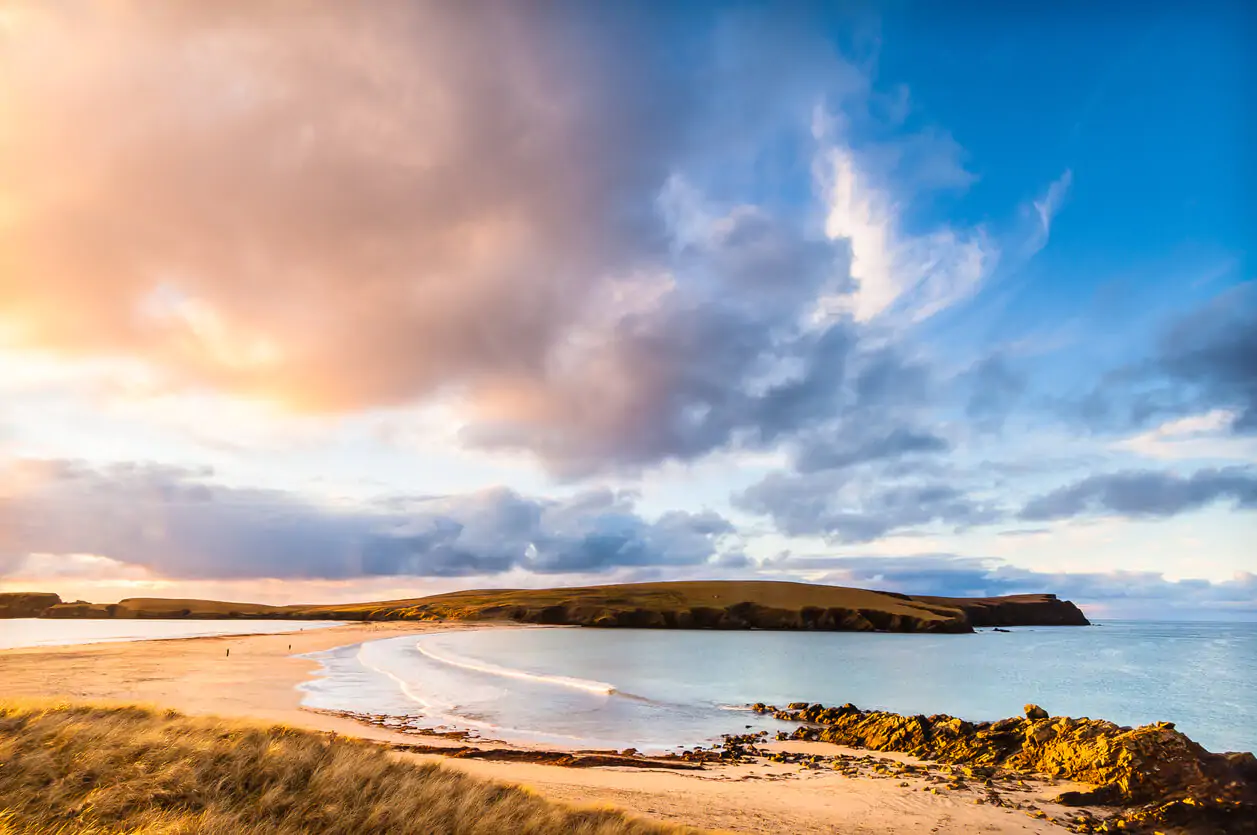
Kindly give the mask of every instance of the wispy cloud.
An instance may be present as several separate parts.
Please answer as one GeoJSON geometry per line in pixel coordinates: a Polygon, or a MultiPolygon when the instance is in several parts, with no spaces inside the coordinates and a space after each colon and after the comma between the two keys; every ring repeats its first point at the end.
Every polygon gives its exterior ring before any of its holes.
{"type": "Polygon", "coordinates": [[[1032,203],[1038,222],[1036,233],[1030,237],[1029,249],[1035,253],[1046,245],[1050,236],[1052,223],[1064,204],[1073,180],[1072,170],[1067,169],[1059,178],[1051,183],[1044,194],[1032,203]]]}
{"type": "Polygon", "coordinates": [[[1114,449],[1131,452],[1148,458],[1178,460],[1246,460],[1257,461],[1257,438],[1233,434],[1231,430],[1240,415],[1232,409],[1215,409],[1205,413],[1165,421],[1149,430],[1112,443],[1114,449]]]}
{"type": "Polygon", "coordinates": [[[906,234],[899,214],[900,206],[889,190],[872,181],[874,176],[860,166],[856,154],[826,134],[820,133],[825,147],[817,162],[817,176],[828,205],[825,229],[830,238],[846,241],[851,251],[851,275],[858,285],[850,297],[836,300],[835,307],[850,311],[857,321],[867,322],[890,314],[912,323],[921,321],[975,294],[998,260],[998,249],[980,227],[959,231],[945,225],[921,235],[906,234]]]}

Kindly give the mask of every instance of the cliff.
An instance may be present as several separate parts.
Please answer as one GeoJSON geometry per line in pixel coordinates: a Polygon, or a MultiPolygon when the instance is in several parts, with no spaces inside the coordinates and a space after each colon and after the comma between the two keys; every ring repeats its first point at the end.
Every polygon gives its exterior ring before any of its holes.
{"type": "Polygon", "coordinates": [[[21,592],[19,593],[0,593],[0,618],[27,618],[40,617],[51,607],[61,603],[61,598],[55,593],[21,592]]]}
{"type": "Polygon", "coordinates": [[[411,599],[357,604],[276,606],[190,599],[131,598],[112,604],[61,603],[56,596],[38,615],[44,617],[91,618],[241,618],[264,619],[506,621],[605,628],[743,629],[941,633],[972,633],[974,626],[1087,625],[1087,619],[1077,607],[1050,594],[974,599],[923,597],[825,585],[759,581],[698,581],[612,585],[534,590],[471,590],[411,599]]]}
{"type": "Polygon", "coordinates": [[[915,596],[914,600],[960,609],[974,627],[1034,626],[1083,626],[1090,625],[1082,611],[1072,602],[1059,600],[1056,594],[1044,594],[1015,595],[987,598],[954,598],[915,596]]]}

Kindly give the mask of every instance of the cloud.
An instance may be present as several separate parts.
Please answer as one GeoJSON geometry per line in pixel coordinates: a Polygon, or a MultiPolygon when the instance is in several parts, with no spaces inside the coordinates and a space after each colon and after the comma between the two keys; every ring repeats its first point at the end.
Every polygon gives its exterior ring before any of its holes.
{"type": "Polygon", "coordinates": [[[549,345],[581,308],[591,272],[629,266],[659,233],[648,220],[612,218],[611,206],[649,199],[649,188],[667,175],[666,159],[681,141],[671,118],[683,109],[678,98],[644,91],[652,62],[645,42],[639,80],[610,72],[620,55],[586,56],[551,13],[500,6],[500,17],[439,3],[368,8],[264,3],[228,10],[191,3],[166,4],[157,13],[136,3],[90,6],[28,5],[6,16],[0,174],[6,182],[5,221],[0,227],[0,284],[13,337],[24,343],[78,354],[140,354],[195,381],[276,398],[302,408],[335,409],[398,402],[484,369],[526,371],[540,366],[549,345]],[[576,81],[588,72],[605,85],[598,95],[576,81]]]}
{"type": "Polygon", "coordinates": [[[500,574],[515,570],[543,573],[599,573],[617,567],[699,565],[718,555],[721,539],[735,532],[729,522],[714,512],[670,512],[650,521],[636,512],[632,495],[596,489],[561,499],[526,497],[502,488],[449,496],[397,497],[368,505],[320,505],[290,492],[215,485],[208,470],[133,464],[92,467],[75,461],[8,461],[0,472],[0,572],[14,571],[32,554],[89,554],[118,563],[148,568],[163,578],[208,578],[274,577],[338,579],[374,576],[453,577],[500,574]]]}
{"type": "Polygon", "coordinates": [[[1215,502],[1229,500],[1239,509],[1257,510],[1257,472],[1243,466],[1218,469],[1203,469],[1185,478],[1174,473],[1151,471],[1132,471],[1091,476],[1033,499],[1024,506],[1019,515],[1022,520],[1043,521],[1099,513],[1138,517],[1165,517],[1200,508],[1215,502]]]}
{"type": "Polygon", "coordinates": [[[797,455],[796,468],[801,473],[830,469],[840,469],[858,464],[916,454],[942,453],[951,449],[950,443],[945,439],[931,432],[897,427],[887,432],[873,434],[854,443],[845,438],[837,442],[823,442],[818,439],[812,439],[801,446],[797,455]]]}
{"type": "Polygon", "coordinates": [[[748,16],[726,20],[716,36],[690,43],[700,76],[672,72],[668,43],[686,37],[679,17],[629,10],[411,3],[378,8],[267,3],[229,10],[176,2],[157,12],[122,2],[92,7],[28,6],[5,17],[10,36],[0,40],[0,176],[6,183],[0,234],[0,293],[7,299],[1,329],[8,343],[77,357],[138,356],[180,383],[269,399],[306,412],[356,411],[452,393],[468,406],[468,443],[534,450],[562,474],[700,455],[744,429],[775,435],[776,403],[801,387],[756,395],[746,391],[781,363],[820,364],[843,334],[808,333],[799,323],[818,294],[847,292],[845,249],[790,212],[745,204],[727,195],[757,186],[752,174],[763,146],[792,145],[809,157],[811,108],[820,96],[840,106],[868,80],[819,41],[748,16]]]}
{"type": "Polygon", "coordinates": [[[515,378],[484,387],[481,395],[484,417],[469,424],[464,439],[480,447],[525,449],[539,453],[561,475],[583,475],[601,468],[647,464],[668,458],[691,459],[742,438],[754,446],[828,417],[833,410],[846,360],[861,337],[850,321],[836,321],[821,329],[806,327],[800,319],[821,288],[845,282],[845,265],[828,242],[799,240],[781,224],[758,210],[739,208],[715,217],[687,217],[678,238],[681,262],[694,258],[689,281],[670,275],[659,279],[654,292],[643,293],[640,283],[615,294],[615,318],[577,334],[555,360],[555,368],[545,379],[515,378]]]}
{"type": "Polygon", "coordinates": [[[1061,572],[1039,571],[1011,565],[1001,559],[939,554],[922,554],[896,557],[803,557],[787,556],[765,564],[776,570],[823,572],[818,581],[912,594],[954,597],[1041,593],[1052,593],[1080,604],[1094,616],[1162,617],[1257,617],[1257,574],[1241,571],[1231,580],[1216,582],[1192,579],[1171,580],[1157,572],[1061,572]]]}
{"type": "Polygon", "coordinates": [[[1235,433],[1257,433],[1257,313],[1252,285],[1246,285],[1220,296],[1208,304],[1175,320],[1161,337],[1155,368],[1167,376],[1175,386],[1194,395],[1207,408],[1231,408],[1235,413],[1230,426],[1235,433]]]}
{"type": "Polygon", "coordinates": [[[1073,178],[1072,171],[1067,168],[1060,177],[1049,185],[1044,195],[1032,202],[1037,224],[1034,232],[1029,238],[1027,246],[1031,253],[1040,251],[1048,242],[1053,221],[1061,209],[1071,186],[1073,178]]]}
{"type": "Polygon", "coordinates": [[[943,226],[927,234],[913,235],[904,232],[895,200],[888,188],[872,181],[873,175],[862,166],[853,149],[839,142],[822,119],[818,132],[827,145],[816,166],[828,209],[824,228],[829,238],[846,241],[851,251],[851,275],[858,287],[849,299],[835,300],[834,305],[862,322],[893,314],[910,323],[921,321],[974,295],[998,260],[998,248],[980,228],[966,231],[943,226]]]}
{"type": "Polygon", "coordinates": [[[1147,426],[1150,422],[1225,412],[1231,415],[1228,429],[1232,435],[1257,435],[1257,318],[1257,284],[1249,283],[1229,288],[1201,306],[1170,318],[1160,329],[1147,356],[1107,371],[1086,397],[1065,403],[1065,413],[1099,431],[1126,431],[1147,426]]]}
{"type": "Polygon", "coordinates": [[[29,4],[6,14],[0,46],[0,296],[0,345],[76,359],[139,362],[170,391],[224,392],[308,413],[333,414],[454,403],[464,445],[530,452],[562,478],[696,459],[722,447],[760,447],[832,420],[851,358],[873,351],[879,327],[921,321],[976,294],[1000,254],[981,228],[909,224],[901,207],[922,193],[968,185],[961,146],[942,128],[902,129],[910,99],[902,88],[887,100],[864,69],[798,21],[751,10],[674,13],[654,7],[417,2],[373,7],[333,3],[163,4],[160,11],[125,2],[95,5],[29,4]]]}
{"type": "Polygon", "coordinates": [[[1257,439],[1237,435],[1231,431],[1240,417],[1233,409],[1215,409],[1209,412],[1166,421],[1147,431],[1114,443],[1113,448],[1132,452],[1145,457],[1160,459],[1202,459],[1257,460],[1257,439]]]}
{"type": "Polygon", "coordinates": [[[995,505],[971,498],[953,486],[935,482],[903,482],[887,487],[881,486],[878,479],[859,478],[844,469],[807,473],[775,472],[731,498],[734,506],[747,512],[769,516],[779,531],[787,536],[822,536],[833,542],[859,543],[937,523],[963,528],[995,521],[1003,516],[995,505]]]}
{"type": "Polygon", "coordinates": [[[176,2],[157,12],[122,2],[90,8],[30,5],[5,17],[10,36],[0,41],[0,176],[6,183],[0,254],[3,331],[9,343],[77,357],[138,357],[183,384],[267,399],[304,411],[339,412],[400,405],[449,393],[465,406],[467,444],[534,451],[562,476],[699,456],[739,435],[774,438],[825,413],[827,400],[817,384],[857,337],[849,322],[813,328],[804,322],[818,296],[850,292],[846,248],[793,208],[748,205],[731,195],[759,187],[754,172],[765,147],[812,155],[811,112],[819,98],[838,106],[869,91],[867,78],[818,39],[747,13],[724,20],[710,39],[694,39],[679,17],[626,10],[412,3],[383,8],[265,3],[229,10],[176,2]],[[686,38],[704,73],[679,75],[670,67],[669,42],[686,38]],[[801,379],[766,385],[794,363],[804,367],[801,379]]]}
{"type": "Polygon", "coordinates": [[[863,542],[936,524],[967,527],[996,520],[1002,513],[992,503],[969,496],[945,480],[955,474],[937,465],[936,460],[954,451],[952,441],[930,424],[934,409],[946,393],[939,390],[937,375],[932,366],[905,354],[899,345],[853,355],[848,361],[844,378],[831,381],[840,393],[833,402],[833,419],[800,429],[786,444],[790,466],[772,471],[751,486],[731,496],[732,505],[745,512],[769,517],[779,532],[789,536],[821,536],[832,542],[863,542]]]}
{"type": "Polygon", "coordinates": [[[960,379],[961,383],[970,389],[965,414],[979,425],[988,428],[998,428],[1024,395],[1027,387],[1027,379],[1018,373],[1006,358],[997,354],[985,358],[970,368],[960,379]]]}

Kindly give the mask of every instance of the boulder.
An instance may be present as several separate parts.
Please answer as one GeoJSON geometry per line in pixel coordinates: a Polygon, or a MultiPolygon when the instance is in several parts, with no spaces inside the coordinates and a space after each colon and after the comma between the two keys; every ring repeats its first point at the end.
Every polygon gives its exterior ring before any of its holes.
{"type": "Polygon", "coordinates": [[[1048,719],[1049,715],[1047,711],[1041,707],[1035,704],[1028,704],[1024,706],[1024,714],[1028,719],[1035,720],[1048,719]]]}

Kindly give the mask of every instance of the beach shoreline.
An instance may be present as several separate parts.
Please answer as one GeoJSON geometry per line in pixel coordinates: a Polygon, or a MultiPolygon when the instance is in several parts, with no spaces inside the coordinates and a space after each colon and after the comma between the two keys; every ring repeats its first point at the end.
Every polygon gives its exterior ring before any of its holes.
{"type": "Polygon", "coordinates": [[[693,770],[616,765],[571,768],[517,757],[511,760],[467,756],[465,752],[497,748],[540,755],[542,747],[451,737],[405,734],[331,712],[303,708],[300,685],[314,676],[319,663],[305,655],[372,640],[453,630],[539,627],[500,624],[482,625],[374,621],[290,633],[220,636],[0,650],[0,674],[4,698],[64,699],[102,703],[145,703],[196,715],[211,715],[279,724],[370,740],[393,747],[397,758],[445,765],[480,777],[523,786],[563,803],[614,805],[654,819],[718,830],[749,833],[845,831],[875,835],[897,832],[973,833],[1043,833],[1063,831],[1059,825],[1033,816],[1039,809],[1052,817],[1070,813],[1047,802],[1047,798],[1074,786],[1052,781],[1027,781],[1011,801],[1036,810],[974,803],[973,798],[938,788],[942,778],[929,772],[886,777],[886,763],[920,761],[892,753],[861,751],[808,742],[768,743],[768,749],[849,758],[854,764],[846,772],[791,763],[708,764],[693,770]]]}

